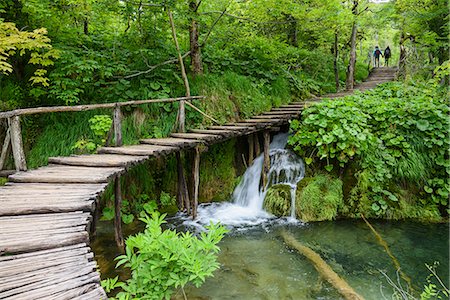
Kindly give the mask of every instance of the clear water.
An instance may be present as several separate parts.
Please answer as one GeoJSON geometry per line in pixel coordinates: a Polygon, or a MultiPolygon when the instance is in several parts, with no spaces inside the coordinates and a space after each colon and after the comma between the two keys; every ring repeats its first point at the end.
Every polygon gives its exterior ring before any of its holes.
{"type": "MultiPolygon", "coordinates": [[[[379,270],[386,272],[391,278],[396,279],[396,274],[392,262],[364,222],[360,221],[346,220],[308,224],[289,222],[285,220],[269,219],[257,225],[235,226],[220,244],[221,250],[219,255],[220,269],[199,288],[191,287],[186,288],[189,299],[341,299],[340,295],[327,283],[320,279],[319,275],[310,262],[300,254],[287,248],[279,234],[281,229],[285,229],[292,233],[298,240],[312,248],[324,258],[338,274],[344,278],[356,291],[367,299],[391,299],[392,290],[379,270]]],[[[424,265],[437,261],[441,262],[438,271],[443,281],[449,283],[449,247],[448,224],[427,224],[411,222],[399,222],[371,221],[373,225],[386,241],[405,272],[412,280],[417,290],[422,290],[429,272],[424,265]]],[[[92,243],[103,278],[112,277],[117,274],[114,270],[114,258],[118,253],[114,241],[112,224],[108,222],[101,222],[98,228],[97,239],[92,243]]],[[[179,225],[184,221],[177,217],[169,219],[170,225],[185,231],[185,225],[179,225]]],[[[134,226],[127,231],[134,232],[139,228],[134,226]]]]}
{"type": "MultiPolygon", "coordinates": [[[[198,210],[198,218],[194,221],[187,216],[179,214],[169,219],[168,226],[180,230],[201,231],[210,221],[220,222],[229,228],[230,232],[219,245],[222,250],[219,255],[220,269],[215,272],[215,276],[207,280],[201,288],[187,287],[186,291],[189,299],[324,299],[341,299],[341,297],[328,283],[323,281],[311,263],[303,256],[287,247],[280,236],[280,230],[288,230],[301,242],[314,250],[358,293],[366,299],[391,299],[393,290],[380,270],[397,282],[397,276],[392,261],[364,222],[351,220],[306,224],[294,219],[294,211],[289,218],[275,218],[263,210],[264,189],[260,187],[260,181],[263,159],[260,155],[244,174],[243,179],[234,192],[232,202],[201,205],[198,210]]],[[[416,291],[422,290],[429,272],[424,265],[440,261],[439,274],[445,282],[449,282],[449,247],[448,224],[427,224],[408,222],[371,221],[374,226],[390,247],[391,251],[397,258],[403,270],[412,280],[416,291]]],[[[297,182],[304,177],[304,162],[290,151],[285,149],[288,134],[281,134],[274,137],[270,150],[271,164],[268,185],[282,183],[291,185],[294,196],[297,182]]],[[[118,255],[113,236],[113,226],[108,223],[101,223],[93,245],[97,261],[104,278],[115,276],[113,258],[118,255]]],[[[134,233],[143,227],[134,225],[128,228],[127,233],[134,233]]],[[[126,271],[118,274],[126,277],[126,271]]]]}

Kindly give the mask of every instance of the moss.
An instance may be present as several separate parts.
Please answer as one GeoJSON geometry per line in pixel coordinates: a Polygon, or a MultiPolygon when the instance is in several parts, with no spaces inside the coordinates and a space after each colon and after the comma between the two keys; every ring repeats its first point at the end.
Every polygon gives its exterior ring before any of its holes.
{"type": "Polygon", "coordinates": [[[291,206],[291,187],[287,185],[275,185],[270,187],[267,192],[264,201],[263,208],[268,212],[274,215],[279,217],[286,216],[290,216],[291,206]]]}
{"type": "Polygon", "coordinates": [[[304,221],[315,221],[332,220],[337,216],[338,210],[343,204],[342,182],[340,179],[332,178],[329,175],[319,174],[309,179],[300,181],[296,196],[296,213],[298,218],[304,221]]]}
{"type": "Polygon", "coordinates": [[[0,178],[0,186],[2,186],[6,184],[7,180],[6,178],[0,178]]]}
{"type": "Polygon", "coordinates": [[[232,140],[219,144],[211,146],[208,151],[202,154],[200,162],[200,177],[199,202],[220,201],[229,200],[230,196],[233,191],[236,184],[236,171],[234,165],[236,139],[232,139],[232,140]]]}

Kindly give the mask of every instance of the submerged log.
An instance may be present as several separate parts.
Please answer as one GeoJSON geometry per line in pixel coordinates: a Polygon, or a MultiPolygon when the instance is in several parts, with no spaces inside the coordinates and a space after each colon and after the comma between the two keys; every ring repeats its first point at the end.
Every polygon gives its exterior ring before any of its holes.
{"type": "Polygon", "coordinates": [[[336,273],[332,269],[318,254],[308,247],[305,246],[294,238],[289,232],[283,231],[281,234],[286,244],[291,247],[294,248],[311,261],[316,269],[322,277],[328,281],[345,299],[350,300],[363,300],[364,298],[355,291],[353,289],[349,284],[336,273]]]}

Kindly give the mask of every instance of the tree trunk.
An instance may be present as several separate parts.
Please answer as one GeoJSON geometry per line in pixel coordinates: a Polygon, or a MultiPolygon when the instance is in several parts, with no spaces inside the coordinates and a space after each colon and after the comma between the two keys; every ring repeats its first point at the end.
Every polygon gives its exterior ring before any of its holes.
{"type": "MultiPolygon", "coordinates": [[[[190,88],[188,79],[186,73],[183,59],[178,42],[177,38],[176,31],[173,19],[173,16],[169,8],[167,8],[167,12],[169,19],[169,20],[171,27],[172,35],[177,52],[179,63],[180,65],[182,78],[185,86],[186,92],[186,97],[190,97],[190,88]]],[[[181,132],[185,132],[185,105],[184,101],[180,101],[179,107],[178,118],[178,124],[179,126],[178,131],[181,132]]]]}
{"type": "Polygon", "coordinates": [[[202,64],[201,51],[199,44],[199,35],[198,24],[195,16],[197,16],[197,11],[199,4],[195,0],[191,0],[189,4],[190,11],[192,15],[190,19],[190,26],[189,30],[190,38],[190,48],[191,66],[194,77],[195,76],[203,73],[203,68],[202,64]]]}
{"type": "Polygon", "coordinates": [[[406,68],[406,49],[404,44],[405,40],[405,35],[403,31],[400,38],[400,48],[399,67],[399,73],[402,77],[403,76],[406,74],[405,66],[406,68]]]}
{"type": "Polygon", "coordinates": [[[356,61],[356,45],[357,27],[356,22],[355,20],[352,27],[351,42],[350,56],[346,77],[346,89],[351,91],[354,87],[354,76],[356,61]]]}
{"type": "Polygon", "coordinates": [[[350,44],[351,44],[349,64],[348,65],[346,77],[346,90],[353,90],[354,86],[354,77],[356,62],[356,50],[357,28],[357,24],[358,8],[359,0],[353,0],[352,15],[353,13],[354,19],[352,29],[350,44]]]}
{"type": "Polygon", "coordinates": [[[334,63],[333,63],[335,79],[336,92],[340,91],[339,90],[340,85],[339,78],[338,59],[339,52],[338,51],[338,31],[336,30],[335,32],[333,53],[334,55],[334,63]]]}

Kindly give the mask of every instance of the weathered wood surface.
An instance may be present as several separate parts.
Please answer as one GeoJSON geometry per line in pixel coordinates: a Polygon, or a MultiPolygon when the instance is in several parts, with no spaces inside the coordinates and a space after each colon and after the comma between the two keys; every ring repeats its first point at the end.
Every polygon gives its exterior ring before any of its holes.
{"type": "Polygon", "coordinates": [[[76,244],[47,250],[43,250],[29,253],[6,256],[0,256],[0,299],[77,299],[94,299],[92,300],[106,299],[106,296],[99,283],[100,279],[99,275],[96,271],[96,265],[89,247],[84,243],[78,243],[76,244]]]}
{"type": "Polygon", "coordinates": [[[148,144],[162,146],[170,146],[175,147],[180,149],[191,148],[195,147],[198,144],[203,142],[201,141],[191,139],[175,138],[159,138],[157,139],[141,139],[139,143],[148,144]]]}
{"type": "Polygon", "coordinates": [[[191,133],[174,133],[170,135],[171,137],[187,139],[192,139],[201,141],[206,142],[211,142],[219,140],[222,138],[220,135],[209,134],[191,133]]]}
{"type": "Polygon", "coordinates": [[[145,144],[141,144],[139,145],[131,145],[119,147],[103,147],[98,150],[98,153],[105,154],[117,154],[124,155],[145,156],[154,156],[156,157],[161,155],[165,155],[179,150],[179,148],[167,146],[161,146],[145,144]]]}
{"type": "Polygon", "coordinates": [[[49,163],[56,164],[76,166],[95,167],[120,167],[127,168],[140,163],[149,158],[145,156],[131,156],[127,155],[107,154],[96,154],[94,155],[75,155],[67,157],[50,157],[48,160],[49,163]]]}
{"type": "Polygon", "coordinates": [[[10,181],[24,183],[107,183],[115,174],[123,172],[124,168],[105,168],[83,167],[74,166],[52,165],[51,165],[26,172],[19,172],[10,176],[9,177],[10,181]]]}

